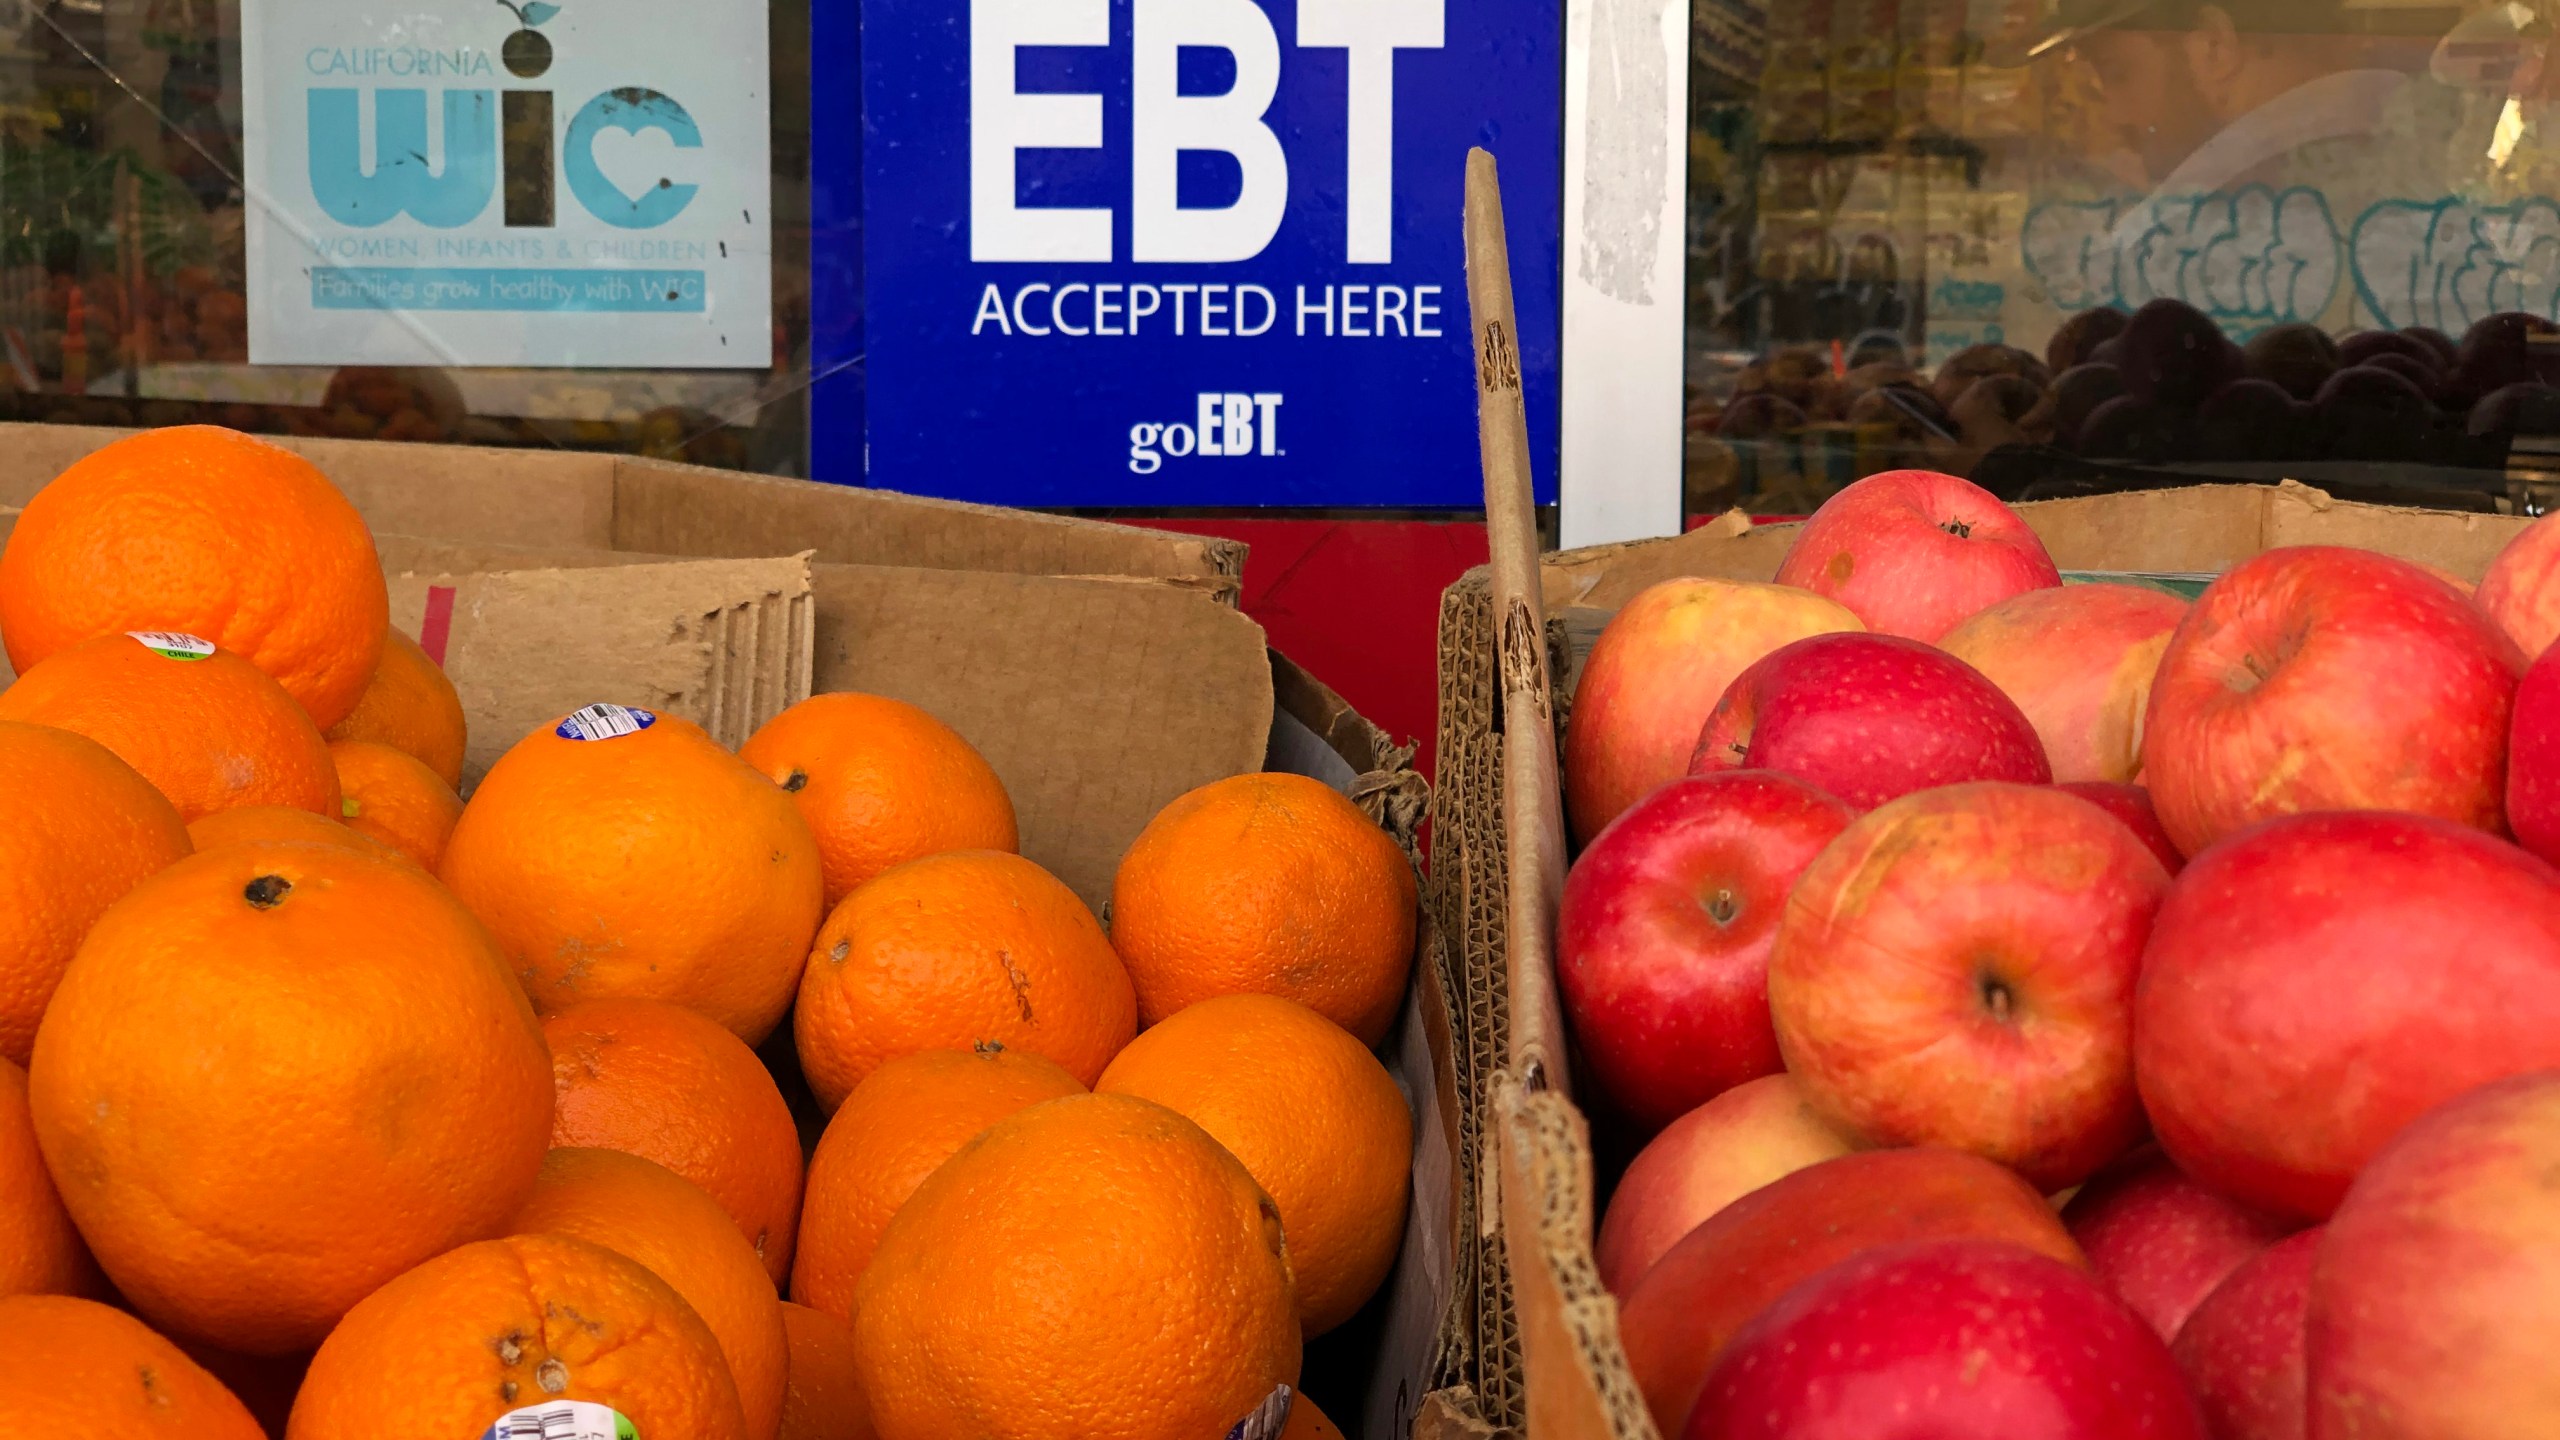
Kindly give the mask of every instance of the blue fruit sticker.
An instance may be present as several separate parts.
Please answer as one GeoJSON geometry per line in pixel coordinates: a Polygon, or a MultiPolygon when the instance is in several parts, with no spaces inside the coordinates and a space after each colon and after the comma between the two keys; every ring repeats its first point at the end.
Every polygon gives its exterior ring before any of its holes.
{"type": "Polygon", "coordinates": [[[567,716],[554,729],[559,738],[577,741],[602,741],[638,733],[654,725],[658,717],[651,711],[608,703],[600,703],[587,706],[567,716]]]}

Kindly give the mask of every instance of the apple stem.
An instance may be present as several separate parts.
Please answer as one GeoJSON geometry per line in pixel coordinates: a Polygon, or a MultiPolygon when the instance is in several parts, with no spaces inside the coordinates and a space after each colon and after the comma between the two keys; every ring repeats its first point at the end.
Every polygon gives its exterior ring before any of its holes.
{"type": "Polygon", "coordinates": [[[1939,528],[1958,538],[1970,538],[1971,526],[1969,522],[1960,519],[1947,521],[1939,528]]]}

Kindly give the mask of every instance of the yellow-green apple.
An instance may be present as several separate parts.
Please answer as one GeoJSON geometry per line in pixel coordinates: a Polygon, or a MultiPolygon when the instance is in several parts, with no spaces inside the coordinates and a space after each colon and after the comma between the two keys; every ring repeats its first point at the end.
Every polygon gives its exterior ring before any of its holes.
{"type": "Polygon", "coordinates": [[[2206,1298],[2181,1328],[2171,1348],[2216,1440],[2304,1440],[2307,1422],[2305,1339],[2309,1285],[2325,1228],[2313,1227],[2276,1242],[2246,1260],[2206,1298]]]}
{"type": "Polygon", "coordinates": [[[1873,631],[1931,642],[1974,613],[2018,593],[2061,584],[2059,574],[2041,541],[2020,517],[1988,492],[1956,476],[1921,469],[1868,475],[1831,496],[1807,521],[1778,568],[1777,583],[1808,589],[1841,601],[1873,631]]]}
{"type": "Polygon", "coordinates": [[[2067,1204],[2062,1217],[2101,1280],[2166,1341],[2175,1339],[2194,1310],[2242,1263],[2298,1226],[2228,1200],[2186,1176],[2155,1147],[2145,1146],[2094,1176],[2067,1204]]]}
{"type": "Polygon", "coordinates": [[[2239,834],[2196,856],[2177,880],[2154,925],[2133,1013],[2136,1072],[2144,1104],[2161,1144],[2190,1176],[2246,1205],[2311,1221],[2328,1217],[2357,1174],[2393,1134],[2435,1105],[2494,1079],[2560,1065],[2560,871],[2502,841],[2445,820],[2364,810],[2283,817],[2239,834]]]}
{"type": "Polygon", "coordinates": [[[2527,671],[2517,689],[2511,726],[2505,799],[2508,823],[2519,844],[2544,860],[2560,863],[2560,649],[2546,649],[2527,671]]]}
{"type": "Polygon", "coordinates": [[[1810,1109],[1791,1077],[1773,1073],[1732,1088],[1674,1121],[1642,1149],[1619,1181],[1598,1230],[1594,1254],[1603,1286],[1623,1297],[1653,1264],[1690,1230],[1740,1197],[1805,1167],[1849,1153],[1855,1142],[1810,1109]]]}
{"type": "Polygon", "coordinates": [[[1766,961],[1787,894],[1806,866],[1854,817],[1845,805],[1802,781],[1765,770],[1681,778],[1645,797],[1607,826],[1576,861],[1564,887],[1558,914],[1556,971],[1568,1018],[1601,1094],[1649,1133],[1731,1087],[1781,1069],[1767,998],[1766,961]]]}
{"type": "Polygon", "coordinates": [[[1747,1322],[1795,1285],[1864,1250],[1922,1239],[1977,1238],[2007,1241],[2077,1267],[2086,1263],[2046,1199],[2011,1171],[1966,1153],[1930,1147],[1859,1152],[1800,1169],[1731,1203],[1692,1230],[1648,1271],[1624,1300],[1620,1328],[1631,1372],[1662,1434],[1677,1434],[1717,1356],[1747,1322]]]}
{"type": "Polygon", "coordinates": [[[1563,761],[1567,808],[1576,838],[1588,842],[1609,821],[1651,790],[1684,774],[1701,725],[1734,678],[1763,655],[1804,636],[1863,628],[1847,608],[1800,589],[1741,581],[1689,578],[1661,582],[1636,595],[1607,623],[1586,659],[1570,711],[1563,761]]]}
{"type": "Polygon", "coordinates": [[[2478,606],[2531,658],[2540,658],[2560,636],[2560,522],[2560,516],[2545,516],[2529,526],[2508,543],[2493,560],[2473,595],[2478,606]]]}
{"type": "Polygon", "coordinates": [[[1967,618],[1937,642],[1945,651],[1979,670],[2015,702],[2042,740],[2056,782],[2130,781],[2139,773],[2141,728],[2153,676],[2170,635],[2188,607],[2183,599],[2152,588],[2115,584],[2086,584],[2034,590],[2010,597],[1967,618]]]}
{"type": "Polygon", "coordinates": [[[2041,785],[2052,778],[2041,741],[2018,707],[1978,671],[1927,644],[1895,636],[1855,633],[1810,637],[1770,653],[1737,676],[1696,735],[1690,773],[1706,774],[1737,769],[1767,769],[1797,776],[1863,811],[1909,793],[1967,781],[2002,780],[2041,785]]]}
{"type": "Polygon", "coordinates": [[[2055,787],[2089,801],[2116,818],[2134,832],[2162,863],[2172,877],[2179,873],[2185,862],[2159,821],[2147,788],[2141,785],[2103,782],[2071,782],[2055,787]]]}
{"type": "Polygon", "coordinates": [[[2513,1440],[2560,1435],[2560,1366],[2553,1353],[2560,1319],[2560,1075],[2545,1073],[2483,1088],[2429,1113],[2398,1136],[2359,1178],[2327,1229],[2311,1279],[2307,1347],[2311,1440],[2513,1440]]]}
{"type": "Polygon", "coordinates": [[[2165,829],[2186,855],[2260,819],[2307,811],[2365,809],[2410,811],[2494,831],[2501,825],[2509,716],[2523,657],[2511,640],[2449,586],[2407,563],[2369,551],[2313,545],[2271,550],[2235,568],[2209,586],[2174,633],[2153,682],[2143,738],[2143,775],[2165,829]]]}
{"type": "Polygon", "coordinates": [[[2038,1440],[2206,1440],[2207,1431],[2167,1346],[2083,1273],[2031,1250],[1993,1240],[1952,1239],[1892,1246],[1855,1257],[1789,1291],[1736,1338],[1705,1383],[1680,1440],[1937,1440],[1941,1437],[2034,1437],[2038,1440]]]}
{"type": "Polygon", "coordinates": [[[1979,783],[1913,794],[1861,817],[1813,862],[1791,893],[1768,964],[1771,1009],[1786,1065],[1824,1116],[1875,1143],[1944,1145],[1998,1160],[2048,1192],[2074,1185],[2139,1141],[2144,1125],[2134,1083],[2132,998],[2153,916],[2172,881],[2133,832],[2089,802],[2050,787],[1979,783]]]}

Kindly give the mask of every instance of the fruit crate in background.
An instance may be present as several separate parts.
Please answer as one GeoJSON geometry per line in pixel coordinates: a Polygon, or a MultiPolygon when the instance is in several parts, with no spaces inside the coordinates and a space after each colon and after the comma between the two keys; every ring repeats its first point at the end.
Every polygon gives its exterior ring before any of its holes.
{"type": "MultiPolygon", "coordinates": [[[[1560,795],[1504,795],[1504,667],[1536,663],[1532,633],[1543,630],[1551,679],[1549,714],[1529,721],[1549,728],[1559,756],[1580,663],[1608,617],[1648,585],[1683,576],[1770,581],[1800,525],[1755,525],[1738,511],[1683,536],[1545,555],[1539,565],[1542,614],[1496,629],[1491,566],[1471,571],[1443,595],[1439,649],[1440,725],[1433,863],[1424,905],[1445,938],[1462,1009],[1486,1048],[1459,1061],[1460,1078],[1474,1089],[1458,1106],[1469,1197],[1481,1219],[1469,1232],[1483,1416],[1499,1433],[1548,1440],[1657,1440],[1619,1341],[1616,1300],[1601,1286],[1592,1253],[1596,1171],[1590,1126],[1572,1099],[1571,1064],[1547,935],[1516,942],[1508,930],[1515,889],[1551,883],[1506,852],[1505,804],[1550,807],[1561,833],[1560,795]]],[[[2356,504],[2293,482],[2149,491],[2027,503],[2016,507],[2064,572],[2177,577],[2217,574],[2270,548],[2310,544],[2352,545],[2435,566],[2474,583],[2527,518],[2356,504]]],[[[1553,917],[1557,896],[1547,893],[1531,911],[1553,917]]]]}

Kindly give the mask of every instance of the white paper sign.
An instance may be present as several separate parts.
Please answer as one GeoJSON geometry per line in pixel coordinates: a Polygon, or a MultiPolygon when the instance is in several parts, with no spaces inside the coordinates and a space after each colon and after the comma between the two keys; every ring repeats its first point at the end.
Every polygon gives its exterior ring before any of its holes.
{"type": "Polygon", "coordinates": [[[768,28],[766,0],[243,0],[251,363],[763,368],[772,363],[768,28]]]}

